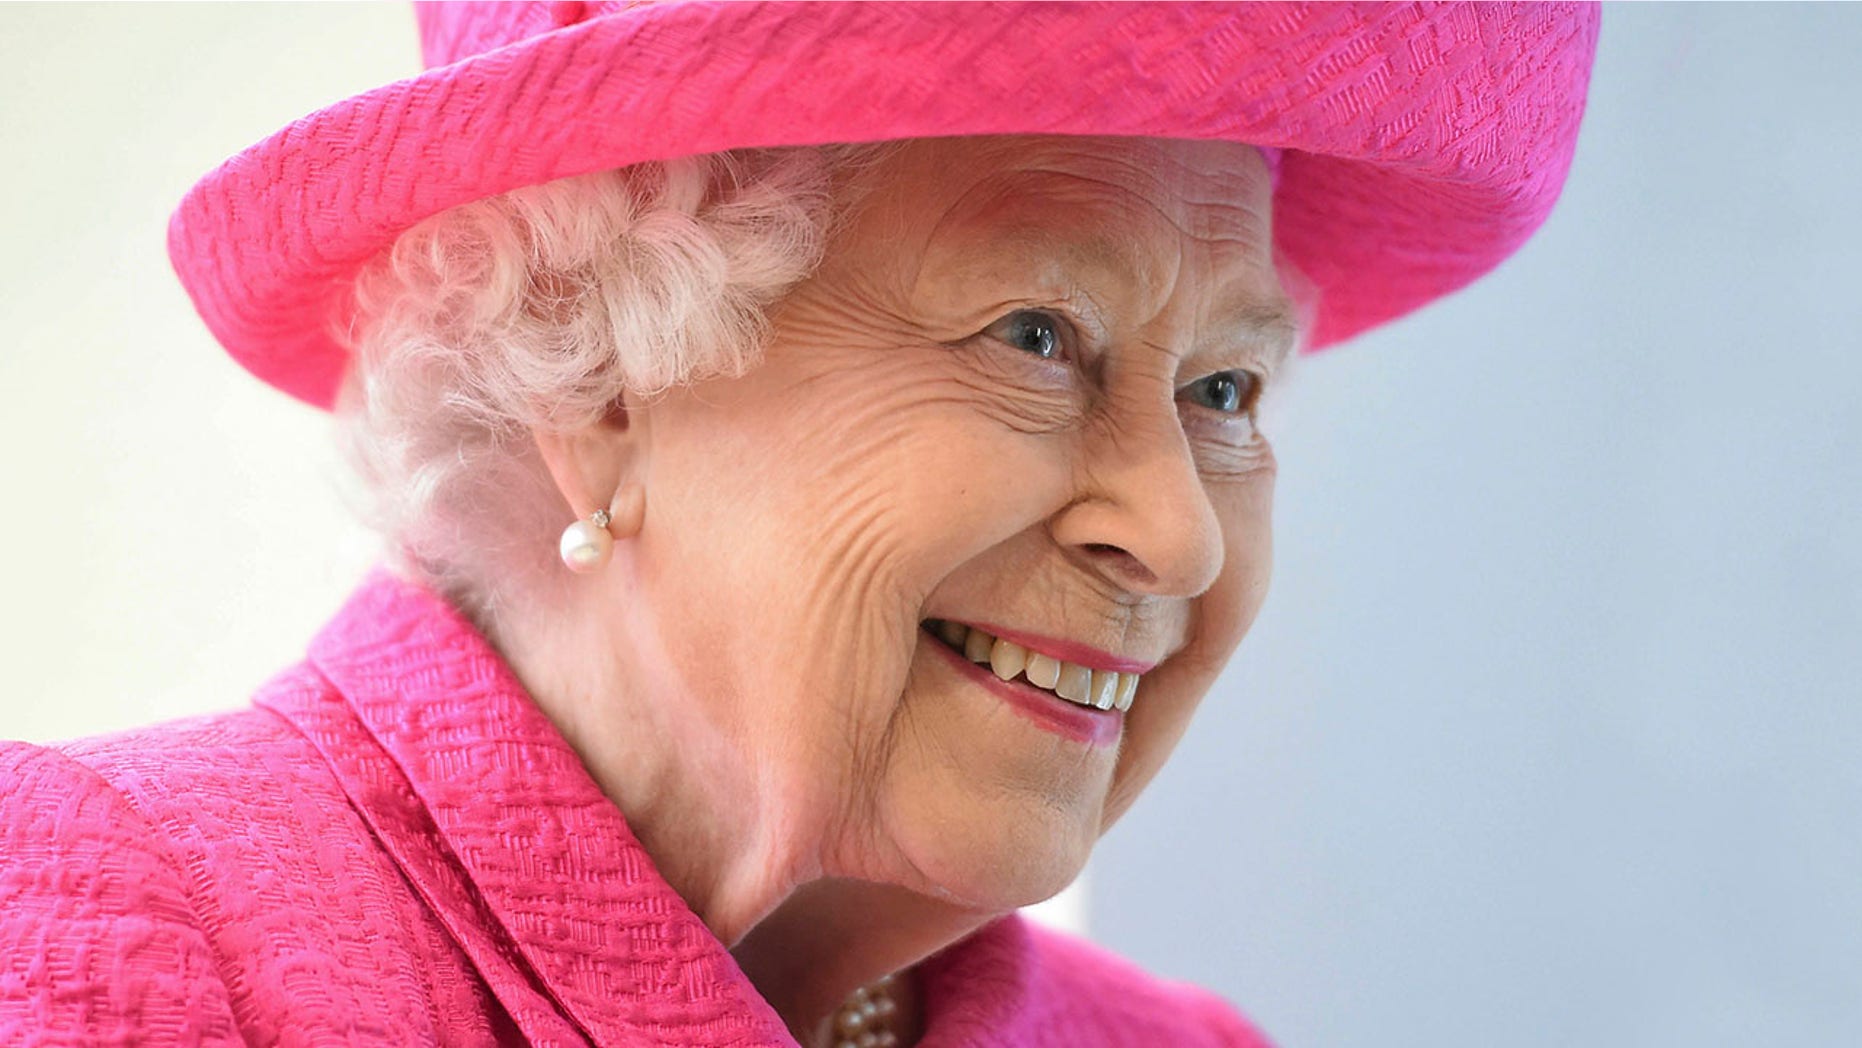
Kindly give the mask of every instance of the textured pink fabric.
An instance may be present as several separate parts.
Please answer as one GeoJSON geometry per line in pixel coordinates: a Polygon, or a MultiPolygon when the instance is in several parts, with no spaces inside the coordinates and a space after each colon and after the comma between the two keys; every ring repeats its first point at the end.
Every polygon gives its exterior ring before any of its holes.
{"type": "Polygon", "coordinates": [[[731,148],[974,134],[1057,133],[1230,140],[1284,150],[1276,194],[1276,246],[1320,292],[1312,347],[1330,345],[1465,285],[1514,252],[1546,218],[1564,182],[1582,115],[1599,22],[1595,6],[1566,4],[842,3],[439,3],[419,9],[428,73],[333,104],[235,156],[189,191],[170,223],[169,250],[177,272],[208,326],[242,366],[296,397],[328,407],[347,361],[331,332],[356,269],[418,220],[464,202],[578,173],[731,148]]]}
{"type": "MultiPolygon", "coordinates": [[[[379,573],[315,641],[308,660],[261,689],[254,709],[54,747],[0,744],[0,1043],[10,1045],[794,1045],[719,942],[663,881],[625,823],[485,641],[436,596],[379,573]]],[[[924,1046],[1261,1045],[1266,1043],[1230,1006],[1206,992],[1153,979],[1094,947],[1008,917],[919,966],[929,1023],[924,1046]]]]}

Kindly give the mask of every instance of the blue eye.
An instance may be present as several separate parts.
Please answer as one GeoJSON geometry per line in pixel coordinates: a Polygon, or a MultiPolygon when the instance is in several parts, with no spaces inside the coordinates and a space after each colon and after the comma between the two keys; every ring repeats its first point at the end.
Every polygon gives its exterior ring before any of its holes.
{"type": "Polygon", "coordinates": [[[1180,392],[1195,404],[1220,412],[1232,414],[1243,413],[1252,409],[1259,383],[1257,376],[1245,371],[1223,371],[1206,376],[1184,387],[1180,392]]]}
{"type": "Polygon", "coordinates": [[[1061,355],[1064,345],[1061,321],[1048,313],[1031,310],[1021,310],[1007,315],[990,326],[985,333],[1012,347],[1045,359],[1052,359],[1061,355]]]}

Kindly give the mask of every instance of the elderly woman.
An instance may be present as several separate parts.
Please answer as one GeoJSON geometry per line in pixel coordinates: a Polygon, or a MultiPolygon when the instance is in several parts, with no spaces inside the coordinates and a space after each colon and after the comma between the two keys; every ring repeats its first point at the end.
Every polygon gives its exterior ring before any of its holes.
{"type": "Polygon", "coordinates": [[[429,72],[320,112],[229,161],[188,196],[171,227],[176,268],[217,337],[261,379],[335,412],[390,542],[391,560],[247,712],[0,756],[0,1027],[9,1043],[1173,1045],[1262,1043],[1230,1006],[1010,915],[1065,886],[1159,768],[1260,607],[1268,585],[1274,457],[1256,410],[1291,351],[1329,344],[1467,283],[1518,246],[1550,209],[1569,159],[1596,33],[1593,12],[1560,8],[1158,7],[461,4],[421,12],[429,72]]]}

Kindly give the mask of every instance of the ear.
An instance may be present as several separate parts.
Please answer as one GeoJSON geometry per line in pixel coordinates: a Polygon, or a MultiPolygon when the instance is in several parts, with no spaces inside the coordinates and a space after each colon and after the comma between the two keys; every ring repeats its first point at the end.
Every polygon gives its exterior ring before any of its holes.
{"type": "Polygon", "coordinates": [[[637,531],[644,506],[644,485],[647,426],[642,406],[630,396],[618,401],[605,417],[587,426],[568,431],[533,427],[532,437],[558,491],[576,519],[586,519],[598,510],[607,510],[612,519],[609,529],[617,538],[637,531]]]}

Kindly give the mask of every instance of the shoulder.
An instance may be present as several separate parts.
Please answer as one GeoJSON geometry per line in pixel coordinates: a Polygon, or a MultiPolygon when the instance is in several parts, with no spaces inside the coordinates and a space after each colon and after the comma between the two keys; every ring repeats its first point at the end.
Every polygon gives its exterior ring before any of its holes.
{"type": "Polygon", "coordinates": [[[90,769],[58,751],[22,743],[0,743],[0,959],[0,1039],[10,1044],[68,1043],[72,1038],[128,1043],[150,1030],[174,1031],[173,1043],[239,1043],[228,996],[190,900],[178,856],[123,795],[90,769]]]}
{"type": "MultiPolygon", "coordinates": [[[[248,708],[239,711],[180,720],[119,733],[59,743],[50,747],[120,794],[143,817],[185,835],[237,832],[239,825],[269,818],[276,798],[296,795],[296,803],[333,801],[339,796],[334,779],[313,745],[284,718],[265,708],[248,708]]],[[[314,672],[299,666],[271,682],[259,694],[320,693],[329,687],[314,672]]]]}
{"type": "MultiPolygon", "coordinates": [[[[267,840],[281,846],[277,833],[260,832],[261,825],[279,825],[280,817],[321,808],[346,807],[336,781],[312,744],[284,718],[265,708],[247,708],[239,711],[180,720],[107,735],[37,746],[6,744],[22,792],[30,792],[28,807],[63,803],[69,807],[55,828],[62,846],[75,846],[102,825],[133,826],[148,836],[147,847],[165,847],[195,873],[213,868],[211,857],[198,854],[219,839],[252,848],[267,840]]],[[[289,691],[314,692],[325,686],[314,673],[298,668],[275,679],[261,694],[289,691]]],[[[0,817],[10,826],[24,814],[19,796],[0,799],[0,817]]]]}
{"type": "Polygon", "coordinates": [[[1270,1048],[1271,1042],[1229,1002],[1211,991],[1187,983],[1157,978],[1126,959],[1092,943],[1025,921],[1029,933],[1031,965],[1036,969],[1038,981],[1083,1022],[1105,1032],[1101,1037],[1108,1043],[1145,1043],[1234,1048],[1270,1048]]]}
{"type": "Polygon", "coordinates": [[[181,720],[125,732],[43,745],[0,741],[0,839],[6,840],[5,867],[14,874],[36,862],[115,856],[147,866],[161,880],[194,881],[204,867],[191,846],[211,837],[247,837],[253,822],[266,818],[267,797],[296,796],[299,804],[334,790],[333,781],[306,740],[282,718],[264,709],[249,710],[181,720]]]}
{"type": "Polygon", "coordinates": [[[250,809],[261,785],[276,793],[315,785],[314,750],[277,715],[257,709],[167,723],[127,732],[43,745],[0,741],[0,834],[45,854],[78,854],[121,849],[186,865],[176,834],[162,831],[184,815],[197,826],[214,827],[216,814],[250,809]]]}
{"type": "MultiPolygon", "coordinates": [[[[172,1043],[212,1043],[220,1032],[259,1036],[325,1018],[338,1027],[362,1015],[401,1024],[415,1043],[433,1020],[405,1003],[427,999],[434,973],[455,960],[323,754],[290,720],[269,708],[251,709],[48,746],[0,742],[0,1043],[13,1044],[19,1031],[49,1029],[88,1042],[122,1034],[122,1043],[166,1043],[155,1031],[181,1030],[172,1043]],[[290,1003],[292,986],[318,984],[326,1013],[290,1003]]],[[[275,702],[328,700],[331,687],[314,671],[299,666],[260,692],[275,702]]]]}

